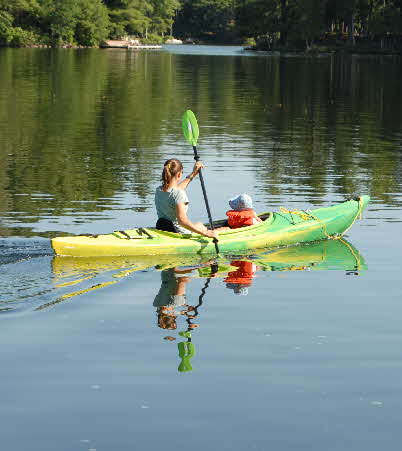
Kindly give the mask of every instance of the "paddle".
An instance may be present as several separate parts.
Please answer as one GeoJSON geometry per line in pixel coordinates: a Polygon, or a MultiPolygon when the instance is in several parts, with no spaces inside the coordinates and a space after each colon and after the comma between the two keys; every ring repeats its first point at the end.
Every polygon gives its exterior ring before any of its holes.
{"type": "MultiPolygon", "coordinates": [[[[182,122],[183,132],[184,136],[190,145],[192,145],[194,153],[194,158],[197,163],[200,159],[197,150],[197,143],[199,135],[199,130],[197,120],[194,114],[191,110],[187,110],[184,114],[182,118],[182,122]]],[[[209,220],[210,228],[212,230],[214,230],[213,222],[208,200],[206,192],[204,180],[203,175],[201,169],[199,171],[199,175],[205,203],[209,220]]],[[[217,254],[219,254],[218,240],[215,237],[213,240],[217,254]]]]}

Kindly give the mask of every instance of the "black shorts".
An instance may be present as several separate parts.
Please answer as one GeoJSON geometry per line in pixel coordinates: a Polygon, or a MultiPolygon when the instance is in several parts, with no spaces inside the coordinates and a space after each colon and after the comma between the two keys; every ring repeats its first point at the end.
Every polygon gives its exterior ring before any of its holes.
{"type": "Polygon", "coordinates": [[[165,218],[160,218],[157,220],[156,227],[154,227],[158,230],[170,232],[179,233],[176,229],[172,221],[169,220],[165,218]]]}

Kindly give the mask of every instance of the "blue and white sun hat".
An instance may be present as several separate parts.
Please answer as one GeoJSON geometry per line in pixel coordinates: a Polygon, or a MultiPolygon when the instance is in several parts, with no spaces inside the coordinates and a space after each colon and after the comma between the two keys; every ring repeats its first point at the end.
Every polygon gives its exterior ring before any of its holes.
{"type": "Polygon", "coordinates": [[[247,194],[243,194],[239,195],[229,200],[229,205],[232,210],[241,211],[247,209],[253,209],[252,201],[251,197],[247,194]]]}

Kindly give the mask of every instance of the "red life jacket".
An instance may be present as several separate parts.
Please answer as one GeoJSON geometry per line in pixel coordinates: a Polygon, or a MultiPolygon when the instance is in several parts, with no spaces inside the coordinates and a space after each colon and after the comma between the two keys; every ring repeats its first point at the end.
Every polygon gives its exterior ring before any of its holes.
{"type": "Polygon", "coordinates": [[[252,209],[249,209],[240,211],[233,210],[227,211],[226,214],[228,217],[228,224],[230,228],[239,228],[244,226],[248,226],[253,224],[254,210],[252,209]]]}

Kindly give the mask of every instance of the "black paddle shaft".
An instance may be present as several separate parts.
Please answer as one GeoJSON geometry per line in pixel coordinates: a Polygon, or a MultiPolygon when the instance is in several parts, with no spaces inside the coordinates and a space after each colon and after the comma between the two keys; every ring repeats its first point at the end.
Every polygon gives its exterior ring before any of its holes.
{"type": "MultiPolygon", "coordinates": [[[[205,203],[209,220],[209,222],[211,230],[214,230],[213,222],[209,204],[206,192],[204,180],[203,175],[201,169],[199,171],[199,175],[202,189],[205,203]]],[[[194,158],[197,163],[200,159],[200,158],[197,151],[197,147],[193,145],[194,154],[194,158]]],[[[213,241],[215,245],[216,252],[219,254],[218,240],[214,237],[213,241]]]]}

